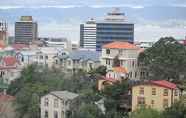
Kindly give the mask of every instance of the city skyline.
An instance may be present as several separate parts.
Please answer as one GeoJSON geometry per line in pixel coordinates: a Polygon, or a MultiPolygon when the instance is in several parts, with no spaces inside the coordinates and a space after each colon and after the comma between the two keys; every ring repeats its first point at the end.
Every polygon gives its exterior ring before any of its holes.
{"type": "Polygon", "coordinates": [[[42,37],[66,37],[73,42],[79,42],[79,25],[87,20],[92,17],[97,20],[103,19],[105,15],[112,10],[113,7],[119,7],[128,16],[129,20],[135,23],[135,41],[157,41],[160,37],[165,36],[172,36],[179,39],[183,39],[186,34],[186,15],[183,10],[186,10],[186,2],[182,0],[169,0],[171,1],[165,0],[161,1],[143,0],[139,2],[136,0],[131,1],[111,0],[107,2],[104,0],[89,0],[88,2],[84,0],[80,1],[65,0],[61,2],[60,0],[49,0],[51,1],[37,0],[28,1],[20,2],[23,0],[7,0],[2,2],[0,6],[0,15],[1,15],[0,19],[6,20],[9,24],[9,34],[12,36],[14,33],[14,22],[18,20],[20,16],[25,15],[31,15],[38,22],[39,36],[42,37]]]}

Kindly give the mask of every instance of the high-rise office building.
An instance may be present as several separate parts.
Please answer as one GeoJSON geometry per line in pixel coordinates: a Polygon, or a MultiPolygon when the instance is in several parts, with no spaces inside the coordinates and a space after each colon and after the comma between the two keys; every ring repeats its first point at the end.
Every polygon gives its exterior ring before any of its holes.
{"type": "Polygon", "coordinates": [[[103,21],[98,21],[96,27],[97,27],[96,40],[96,49],[97,51],[101,51],[102,45],[115,41],[123,41],[133,43],[134,39],[134,25],[133,23],[129,23],[126,18],[125,14],[120,11],[121,10],[117,8],[110,12],[109,12],[103,21]]]}
{"type": "Polygon", "coordinates": [[[90,19],[90,20],[85,23],[86,24],[81,24],[80,27],[80,47],[88,49],[94,49],[95,51],[96,47],[96,21],[94,19],[90,19]]]}
{"type": "Polygon", "coordinates": [[[8,42],[7,43],[8,39],[7,41],[8,35],[8,26],[6,22],[4,21],[0,21],[0,44],[2,45],[6,45],[8,42]]]}
{"type": "Polygon", "coordinates": [[[33,42],[35,40],[37,40],[38,36],[38,29],[37,22],[34,22],[32,18],[32,16],[21,16],[21,18],[19,22],[18,20],[15,24],[15,43],[20,43],[29,44],[33,42]]]}

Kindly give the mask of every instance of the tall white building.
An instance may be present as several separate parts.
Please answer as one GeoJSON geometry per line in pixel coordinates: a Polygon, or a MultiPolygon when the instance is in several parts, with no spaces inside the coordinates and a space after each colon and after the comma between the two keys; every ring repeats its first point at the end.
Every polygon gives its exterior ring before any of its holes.
{"type": "Polygon", "coordinates": [[[96,21],[94,19],[90,19],[90,20],[85,23],[86,24],[81,24],[80,27],[80,47],[84,48],[91,49],[95,50],[96,48],[96,21]]]}

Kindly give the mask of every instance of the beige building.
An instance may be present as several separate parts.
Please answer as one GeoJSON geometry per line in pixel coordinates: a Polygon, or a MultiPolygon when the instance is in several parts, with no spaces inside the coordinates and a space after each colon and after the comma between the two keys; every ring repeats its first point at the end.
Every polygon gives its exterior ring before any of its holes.
{"type": "Polygon", "coordinates": [[[160,111],[166,108],[171,106],[174,103],[180,99],[181,93],[180,91],[175,84],[169,82],[164,80],[159,80],[161,81],[150,81],[141,83],[133,86],[132,89],[132,112],[141,106],[151,107],[152,108],[160,111]]]}
{"type": "Polygon", "coordinates": [[[126,69],[128,72],[128,77],[131,79],[139,79],[140,74],[137,61],[138,61],[137,59],[138,57],[140,48],[135,46],[136,45],[131,44],[127,42],[114,42],[107,44],[103,46],[101,58],[101,64],[106,66],[108,70],[112,69],[114,60],[117,56],[121,67],[127,68],[126,69]]]}
{"type": "Polygon", "coordinates": [[[73,93],[66,91],[54,91],[42,97],[41,98],[41,102],[40,106],[41,110],[41,118],[68,118],[67,116],[71,115],[73,112],[74,107],[75,109],[74,105],[78,103],[77,102],[78,94],[73,93]]]}

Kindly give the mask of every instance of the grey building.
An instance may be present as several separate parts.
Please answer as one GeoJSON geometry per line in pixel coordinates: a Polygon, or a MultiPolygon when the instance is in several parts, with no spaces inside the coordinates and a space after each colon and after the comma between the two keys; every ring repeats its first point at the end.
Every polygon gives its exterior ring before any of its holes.
{"type": "Polygon", "coordinates": [[[15,43],[20,43],[29,44],[33,42],[35,40],[37,40],[38,36],[38,29],[37,22],[34,22],[32,18],[32,16],[22,16],[19,22],[18,20],[15,24],[15,43]]]}
{"type": "Polygon", "coordinates": [[[41,108],[41,118],[69,118],[73,113],[76,108],[77,110],[77,108],[79,104],[79,96],[78,94],[67,91],[53,91],[41,97],[40,110],[41,108]]]}
{"type": "Polygon", "coordinates": [[[94,49],[95,51],[96,47],[96,21],[94,19],[90,19],[90,20],[85,23],[86,24],[81,24],[80,27],[80,47],[83,48],[90,49],[94,49]]]}
{"type": "Polygon", "coordinates": [[[101,51],[102,45],[115,41],[124,41],[132,43],[134,42],[134,25],[133,23],[129,23],[126,19],[125,14],[120,11],[120,10],[116,8],[112,12],[108,13],[104,20],[103,21],[99,21],[95,24],[97,24],[96,29],[96,49],[97,51],[101,51]]]}

